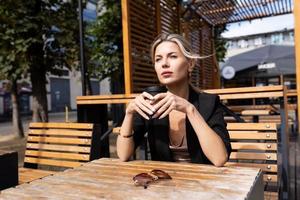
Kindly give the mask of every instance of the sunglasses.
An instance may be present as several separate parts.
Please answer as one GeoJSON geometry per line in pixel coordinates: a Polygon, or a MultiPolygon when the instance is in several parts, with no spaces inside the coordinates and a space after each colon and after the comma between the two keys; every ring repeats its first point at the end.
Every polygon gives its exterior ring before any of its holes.
{"type": "Polygon", "coordinates": [[[138,174],[133,177],[134,184],[137,186],[143,186],[145,190],[146,188],[147,190],[148,185],[153,182],[157,180],[168,179],[172,179],[172,177],[167,173],[162,170],[157,169],[153,169],[150,173],[142,173],[138,174]]]}

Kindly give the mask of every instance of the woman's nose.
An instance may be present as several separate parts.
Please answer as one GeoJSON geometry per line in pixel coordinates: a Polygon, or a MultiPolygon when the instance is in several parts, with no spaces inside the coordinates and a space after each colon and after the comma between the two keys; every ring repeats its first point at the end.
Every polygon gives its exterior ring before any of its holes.
{"type": "Polygon", "coordinates": [[[167,59],[163,59],[162,66],[164,68],[170,67],[169,66],[169,64],[167,59]]]}

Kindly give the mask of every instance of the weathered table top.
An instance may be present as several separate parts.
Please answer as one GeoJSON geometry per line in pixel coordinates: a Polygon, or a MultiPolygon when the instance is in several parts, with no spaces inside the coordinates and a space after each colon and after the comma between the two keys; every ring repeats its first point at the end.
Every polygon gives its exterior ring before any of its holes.
{"type": "Polygon", "coordinates": [[[116,159],[109,159],[105,158],[86,163],[79,167],[61,172],[51,176],[12,188],[2,191],[0,195],[0,199],[78,199],[107,199],[111,200],[120,199],[144,199],[148,200],[159,199],[210,199],[214,200],[219,199],[226,199],[230,200],[239,199],[263,199],[263,190],[262,175],[259,169],[247,168],[225,167],[219,168],[209,165],[147,161],[138,161],[122,162],[116,159]],[[152,182],[146,190],[140,186],[135,186],[132,179],[136,174],[144,172],[149,172],[154,169],[161,169],[168,173],[173,179],[152,182]]]}

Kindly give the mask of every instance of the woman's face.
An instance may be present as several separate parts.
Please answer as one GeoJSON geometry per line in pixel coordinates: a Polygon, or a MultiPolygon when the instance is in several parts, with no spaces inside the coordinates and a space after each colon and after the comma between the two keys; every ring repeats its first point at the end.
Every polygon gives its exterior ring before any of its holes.
{"type": "Polygon", "coordinates": [[[156,73],[161,84],[166,85],[170,85],[184,83],[188,82],[188,74],[189,62],[188,60],[181,51],[177,44],[173,42],[166,41],[159,44],[156,48],[156,49],[154,57],[154,64],[156,73]]]}

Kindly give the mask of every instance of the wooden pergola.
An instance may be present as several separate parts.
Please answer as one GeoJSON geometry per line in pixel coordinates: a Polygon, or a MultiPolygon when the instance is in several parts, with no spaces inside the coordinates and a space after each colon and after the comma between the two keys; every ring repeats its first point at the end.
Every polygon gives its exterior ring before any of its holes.
{"type": "MultiPolygon", "coordinates": [[[[214,31],[215,27],[222,26],[230,23],[256,19],[273,16],[294,13],[295,26],[294,27],[296,65],[296,73],[297,85],[300,85],[300,2],[297,0],[122,0],[122,13],[123,35],[124,59],[125,94],[128,94],[142,91],[145,87],[158,83],[150,57],[150,45],[154,38],[160,33],[179,33],[184,35],[190,42],[196,52],[203,56],[213,54],[215,50],[214,45],[214,31]]],[[[219,67],[215,56],[199,61],[193,71],[191,81],[194,86],[204,89],[216,88],[220,87],[219,67]]],[[[300,87],[297,87],[297,97],[300,98],[300,87]]],[[[298,104],[298,116],[300,116],[300,104],[298,104]]]]}

